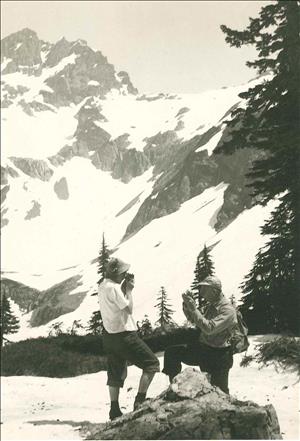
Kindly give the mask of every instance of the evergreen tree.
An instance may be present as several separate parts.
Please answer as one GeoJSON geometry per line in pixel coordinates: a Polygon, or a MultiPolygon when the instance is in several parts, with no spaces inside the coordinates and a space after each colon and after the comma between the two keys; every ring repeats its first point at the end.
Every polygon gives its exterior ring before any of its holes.
{"type": "Polygon", "coordinates": [[[106,243],[104,234],[103,232],[102,238],[102,242],[101,247],[98,258],[98,273],[101,276],[98,282],[99,283],[101,283],[105,277],[105,274],[106,266],[110,258],[110,253],[111,253],[106,243]]]}
{"type": "Polygon", "coordinates": [[[194,299],[198,303],[198,307],[201,309],[204,305],[205,301],[201,295],[201,287],[199,287],[199,283],[203,281],[206,277],[214,274],[214,265],[206,245],[205,244],[203,249],[200,253],[197,258],[196,264],[194,272],[194,279],[191,286],[191,291],[192,289],[194,299]]]}
{"type": "Polygon", "coordinates": [[[52,324],[49,330],[48,336],[57,336],[63,334],[62,325],[63,327],[63,322],[56,322],[52,324]]]}
{"type": "Polygon", "coordinates": [[[5,294],[2,295],[1,308],[1,347],[3,344],[4,339],[5,341],[5,335],[16,333],[20,327],[18,318],[12,313],[10,303],[8,299],[5,294]]]}
{"type": "Polygon", "coordinates": [[[80,320],[74,320],[72,326],[69,331],[68,333],[70,333],[72,335],[77,335],[78,330],[83,329],[83,325],[82,325],[80,320]]]}
{"type": "Polygon", "coordinates": [[[273,331],[278,332],[291,330],[297,332],[298,303],[296,279],[295,275],[297,270],[294,265],[293,260],[293,252],[295,245],[293,235],[290,230],[290,222],[288,216],[292,211],[286,212],[286,204],[281,202],[288,196],[284,195],[280,200],[279,206],[272,212],[271,217],[262,228],[263,234],[267,234],[271,230],[273,234],[265,246],[257,253],[254,265],[247,277],[242,285],[244,295],[241,310],[252,332],[268,332],[273,331]]]}
{"type": "Polygon", "coordinates": [[[173,317],[172,316],[174,312],[168,302],[167,295],[167,293],[164,287],[162,286],[158,294],[158,303],[154,306],[158,309],[158,313],[159,317],[157,321],[156,322],[157,325],[163,329],[165,329],[167,325],[173,325],[174,323],[171,317],[173,317]]]}
{"type": "Polygon", "coordinates": [[[153,329],[150,321],[148,317],[148,315],[145,315],[141,323],[139,322],[137,322],[138,331],[141,337],[144,337],[152,335],[153,331],[153,329]]]}
{"type": "Polygon", "coordinates": [[[98,310],[94,312],[93,313],[88,323],[87,330],[94,335],[102,335],[103,331],[103,322],[101,314],[102,313],[98,310]]]}
{"type": "Polygon", "coordinates": [[[258,52],[258,58],[246,64],[258,70],[258,74],[265,74],[264,78],[239,96],[247,101],[247,105],[232,112],[232,119],[227,122],[231,137],[217,148],[216,152],[230,153],[239,148],[255,148],[259,154],[258,159],[254,161],[248,175],[249,185],[252,189],[252,194],[263,206],[276,197],[280,202],[262,229],[262,234],[267,235],[269,239],[266,246],[260,250],[256,257],[253,267],[242,286],[244,294],[241,310],[251,318],[252,322],[268,331],[288,329],[299,334],[300,261],[300,156],[299,152],[300,138],[299,122],[300,108],[300,66],[299,1],[277,1],[262,8],[258,18],[251,19],[247,28],[243,31],[232,30],[225,26],[220,27],[226,35],[226,40],[231,46],[254,45],[258,52]]]}

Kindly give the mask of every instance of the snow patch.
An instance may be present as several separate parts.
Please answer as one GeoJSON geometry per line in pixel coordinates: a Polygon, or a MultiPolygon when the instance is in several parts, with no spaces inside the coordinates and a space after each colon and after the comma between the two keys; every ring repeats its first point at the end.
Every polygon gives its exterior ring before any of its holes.
{"type": "Polygon", "coordinates": [[[203,146],[202,146],[195,151],[195,153],[200,152],[204,150],[207,150],[208,154],[208,156],[212,156],[211,155],[218,144],[223,134],[224,128],[223,126],[222,130],[221,130],[216,134],[203,146]]]}
{"type": "Polygon", "coordinates": [[[88,85],[93,86],[98,86],[101,84],[99,82],[94,80],[90,80],[88,83],[88,85]]]}
{"type": "Polygon", "coordinates": [[[75,118],[76,113],[76,109],[69,107],[59,107],[56,112],[48,111],[39,112],[38,123],[36,118],[28,115],[18,106],[12,106],[2,110],[2,119],[5,119],[5,128],[1,132],[2,154],[2,161],[6,159],[10,156],[25,157],[29,157],[37,159],[42,159],[55,154],[66,144],[68,136],[75,132],[78,122],[75,118]]]}

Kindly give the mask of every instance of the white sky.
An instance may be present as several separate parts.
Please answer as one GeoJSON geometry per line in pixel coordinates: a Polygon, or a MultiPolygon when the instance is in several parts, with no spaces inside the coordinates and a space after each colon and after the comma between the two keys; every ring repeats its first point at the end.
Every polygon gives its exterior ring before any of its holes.
{"type": "Polygon", "coordinates": [[[220,29],[221,23],[237,29],[243,29],[247,24],[250,17],[255,17],[262,6],[271,2],[259,1],[112,1],[6,1],[1,2],[1,18],[2,38],[26,27],[35,30],[40,38],[54,43],[64,35],[70,41],[84,38],[93,49],[99,49],[118,70],[126,70],[141,93],[171,92],[178,93],[193,93],[215,88],[244,83],[255,76],[255,71],[248,69],[244,62],[255,54],[253,48],[230,48],[225,42],[224,36],[220,29]]]}

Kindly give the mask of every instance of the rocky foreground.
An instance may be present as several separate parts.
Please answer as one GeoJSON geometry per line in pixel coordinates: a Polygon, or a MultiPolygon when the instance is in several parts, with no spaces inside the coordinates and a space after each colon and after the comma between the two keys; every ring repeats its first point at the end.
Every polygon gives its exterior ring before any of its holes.
{"type": "Polygon", "coordinates": [[[82,427],[82,435],[87,439],[103,439],[107,440],[114,439],[126,440],[131,439],[246,439],[282,439],[276,411],[272,405],[260,406],[250,401],[240,401],[223,393],[220,389],[213,386],[209,383],[206,374],[192,368],[187,368],[175,378],[172,384],[163,392],[155,398],[145,402],[141,408],[134,412],[129,413],[112,422],[104,424],[92,424],[82,427]]]}

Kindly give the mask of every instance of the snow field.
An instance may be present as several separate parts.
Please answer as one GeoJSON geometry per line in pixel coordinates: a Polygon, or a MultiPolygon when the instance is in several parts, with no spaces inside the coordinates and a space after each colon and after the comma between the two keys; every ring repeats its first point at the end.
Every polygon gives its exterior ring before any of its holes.
{"type": "Polygon", "coordinates": [[[20,106],[14,105],[2,110],[2,120],[3,128],[1,132],[2,156],[3,166],[9,156],[26,157],[37,159],[45,159],[49,156],[54,155],[63,147],[70,144],[70,141],[76,129],[78,121],[75,117],[79,109],[79,106],[61,107],[53,111],[43,111],[35,114],[35,116],[30,116],[24,112],[20,106]]]}
{"type": "Polygon", "coordinates": [[[129,95],[122,95],[115,92],[108,94],[105,100],[100,100],[101,112],[106,118],[108,122],[101,122],[99,125],[111,134],[113,139],[125,133],[129,133],[130,148],[134,148],[142,151],[146,144],[145,139],[159,133],[165,132],[169,130],[175,130],[179,121],[182,121],[183,127],[177,131],[178,139],[187,140],[198,134],[202,133],[211,127],[218,124],[228,110],[230,108],[239,101],[238,95],[246,86],[239,86],[226,89],[208,91],[200,94],[187,94],[177,95],[171,99],[166,96],[162,96],[154,100],[150,101],[151,97],[150,95],[143,99],[129,95]],[[180,114],[180,112],[184,107],[186,111],[180,114]]]}
{"type": "MultiPolygon", "coordinates": [[[[153,174],[150,168],[145,174],[132,180],[128,185],[112,178],[108,172],[103,172],[95,168],[88,159],[76,157],[55,170],[54,174],[48,183],[23,175],[15,179],[2,208],[8,209],[6,216],[9,220],[2,237],[3,257],[2,267],[4,271],[14,271],[30,274],[43,273],[47,278],[47,273],[84,262],[97,256],[104,231],[108,243],[114,246],[120,241],[126,229],[127,224],[134,216],[142,202],[151,192],[154,181],[149,181],[153,174]],[[54,183],[66,177],[69,195],[68,200],[59,200],[54,190],[54,183]],[[28,212],[32,207],[34,200],[40,204],[40,215],[27,221],[23,220],[28,212]],[[135,205],[121,216],[115,215],[139,194],[139,198],[135,205]]],[[[38,279],[33,278],[33,284],[38,279]]],[[[53,279],[52,284],[57,282],[53,279]]]]}

